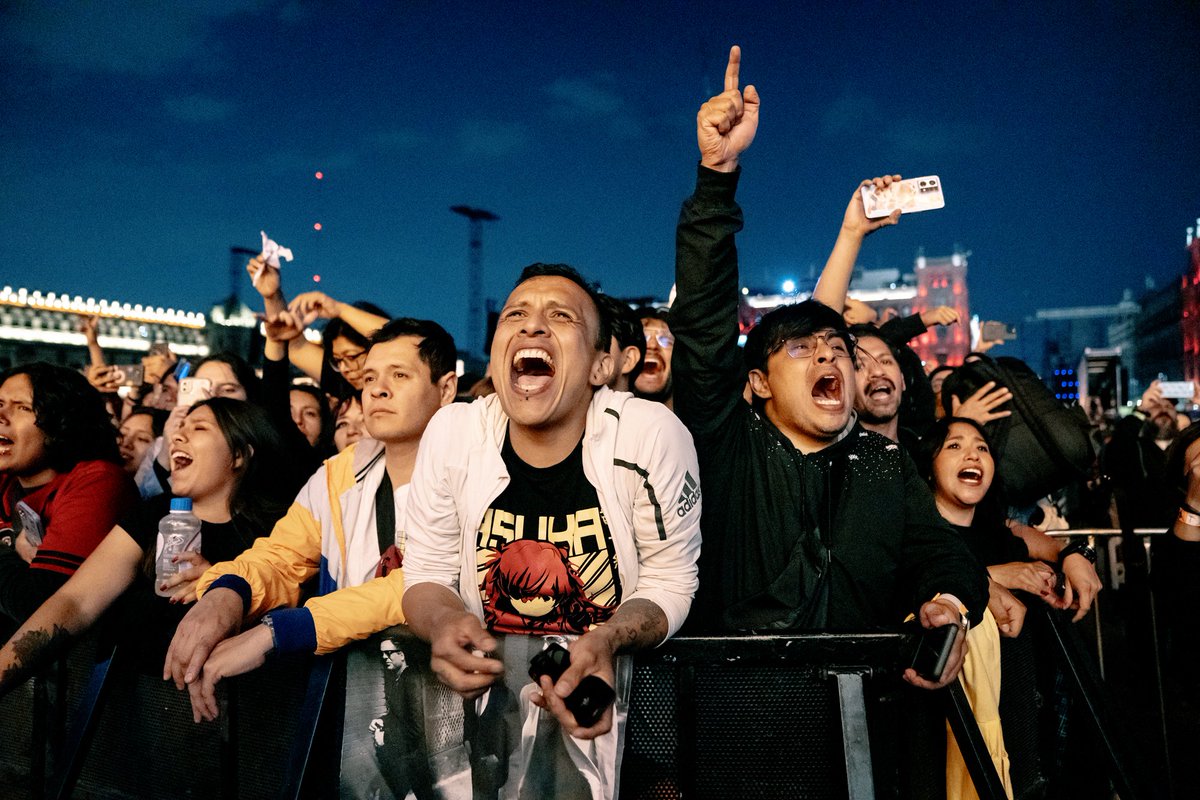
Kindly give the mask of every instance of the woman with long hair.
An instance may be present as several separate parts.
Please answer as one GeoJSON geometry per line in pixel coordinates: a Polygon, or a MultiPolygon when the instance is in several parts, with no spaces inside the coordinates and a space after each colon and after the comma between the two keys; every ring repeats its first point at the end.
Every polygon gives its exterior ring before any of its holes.
{"type": "Polygon", "coordinates": [[[101,397],[80,373],[63,367],[38,362],[0,371],[0,641],[63,584],[99,544],[118,519],[137,502],[133,484],[123,470],[114,426],[101,397]]]}
{"type": "Polygon", "coordinates": [[[37,610],[0,651],[0,695],[11,688],[58,653],[67,642],[90,628],[120,598],[122,606],[115,611],[122,620],[111,627],[122,641],[156,667],[160,664],[174,629],[185,610],[183,606],[195,600],[195,582],[210,564],[233,558],[268,532],[287,507],[294,487],[278,487],[279,437],[261,409],[241,401],[212,397],[193,406],[168,443],[175,495],[192,499],[192,513],[201,521],[200,551],[180,555],[181,572],[157,586],[171,597],[156,596],[155,560],[158,522],[168,509],[169,496],[154,498],[121,520],[72,577],[37,610]]]}

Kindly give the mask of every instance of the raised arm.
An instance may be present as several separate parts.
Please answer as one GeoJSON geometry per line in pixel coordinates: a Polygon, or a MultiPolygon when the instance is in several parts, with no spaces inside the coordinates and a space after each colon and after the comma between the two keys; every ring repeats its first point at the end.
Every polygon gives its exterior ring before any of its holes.
{"type": "Polygon", "coordinates": [[[677,382],[676,409],[685,423],[697,435],[717,430],[740,401],[745,375],[738,343],[739,269],[734,235],[742,229],[743,221],[735,196],[739,176],[738,159],[755,137],[759,116],[759,96],[753,85],[739,91],[740,48],[732,47],[725,77],[725,91],[704,103],[697,114],[697,139],[701,156],[695,193],[682,204],[676,235],[676,274],[677,298],[671,309],[671,327],[676,339],[673,367],[677,382]]]}
{"type": "Polygon", "coordinates": [[[863,239],[875,230],[898,222],[901,212],[897,210],[890,216],[878,219],[870,219],[866,217],[860,189],[873,184],[880,190],[901,178],[898,174],[865,180],[856,187],[848,204],[837,239],[814,290],[813,298],[841,313],[844,307],[846,295],[863,239]]]}

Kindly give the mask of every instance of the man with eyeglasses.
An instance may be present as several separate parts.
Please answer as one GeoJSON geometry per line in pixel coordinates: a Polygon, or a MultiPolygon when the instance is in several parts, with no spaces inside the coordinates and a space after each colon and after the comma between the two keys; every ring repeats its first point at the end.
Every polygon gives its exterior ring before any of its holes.
{"type": "MultiPolygon", "coordinates": [[[[899,445],[864,429],[855,418],[855,344],[838,310],[864,235],[899,219],[868,220],[856,189],[814,299],[772,311],[748,334],[743,354],[737,349],[739,285],[735,234],[742,228],[742,214],[734,198],[739,177],[738,158],[753,140],[758,120],[758,93],[752,86],[739,90],[740,50],[732,49],[723,93],[706,102],[696,118],[701,157],[695,193],[683,203],[677,233],[677,298],[671,312],[675,337],[676,411],[695,437],[706,498],[700,587],[690,622],[697,628],[776,630],[858,630],[899,626],[911,610],[926,628],[978,619],[987,603],[987,575],[939,516],[928,489],[899,445]],[[752,393],[751,405],[741,399],[747,379],[752,393]]],[[[906,670],[905,680],[928,689],[944,685],[958,675],[963,653],[960,636],[940,681],[934,683],[906,670]]],[[[874,179],[882,187],[894,178],[874,179]]]]}
{"type": "Polygon", "coordinates": [[[646,307],[638,311],[645,337],[646,349],[642,369],[634,385],[634,394],[644,399],[663,403],[669,408],[673,408],[673,393],[674,387],[671,369],[672,356],[675,340],[668,323],[668,312],[664,309],[646,307]]]}

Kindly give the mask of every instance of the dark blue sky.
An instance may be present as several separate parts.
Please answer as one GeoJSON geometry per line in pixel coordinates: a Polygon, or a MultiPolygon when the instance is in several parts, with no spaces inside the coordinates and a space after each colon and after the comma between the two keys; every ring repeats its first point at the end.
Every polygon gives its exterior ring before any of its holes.
{"type": "Polygon", "coordinates": [[[0,281],[30,288],[203,310],[226,294],[229,245],[257,246],[260,227],[298,255],[283,273],[288,294],[318,286],[339,299],[371,298],[395,314],[431,316],[465,335],[467,227],[447,206],[461,203],[485,207],[503,218],[485,229],[486,294],[503,298],[521,266],[535,260],[571,262],[615,295],[665,295],[672,281],[673,220],[694,179],[694,111],[720,84],[729,44],[743,46],[743,81],[757,84],[764,102],[758,138],[745,158],[740,198],[749,222],[740,240],[745,283],[767,287],[824,262],[851,190],[861,178],[888,172],[941,175],[948,207],[911,217],[867,240],[862,265],[908,267],[920,245],[932,256],[969,249],[973,307],[988,317],[1015,321],[1040,306],[1113,302],[1149,275],[1162,282],[1184,269],[1184,231],[1200,214],[1200,16],[1195,4],[1146,4],[1127,10],[1062,3],[1003,8],[938,4],[814,6],[798,3],[376,3],[353,12],[339,3],[248,1],[204,4],[221,10],[181,10],[173,4],[9,2],[0,17],[0,281]]]}

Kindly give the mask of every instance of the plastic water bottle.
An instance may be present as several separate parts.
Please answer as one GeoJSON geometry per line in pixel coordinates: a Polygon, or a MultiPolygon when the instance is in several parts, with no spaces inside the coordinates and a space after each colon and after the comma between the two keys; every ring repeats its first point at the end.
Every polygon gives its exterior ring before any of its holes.
{"type": "Polygon", "coordinates": [[[190,498],[172,498],[169,513],[159,522],[159,546],[156,570],[155,593],[167,598],[176,592],[174,588],[164,591],[159,588],[163,582],[180,571],[182,565],[173,561],[174,557],[188,550],[199,550],[201,541],[201,521],[192,514],[192,502],[190,498]]]}

